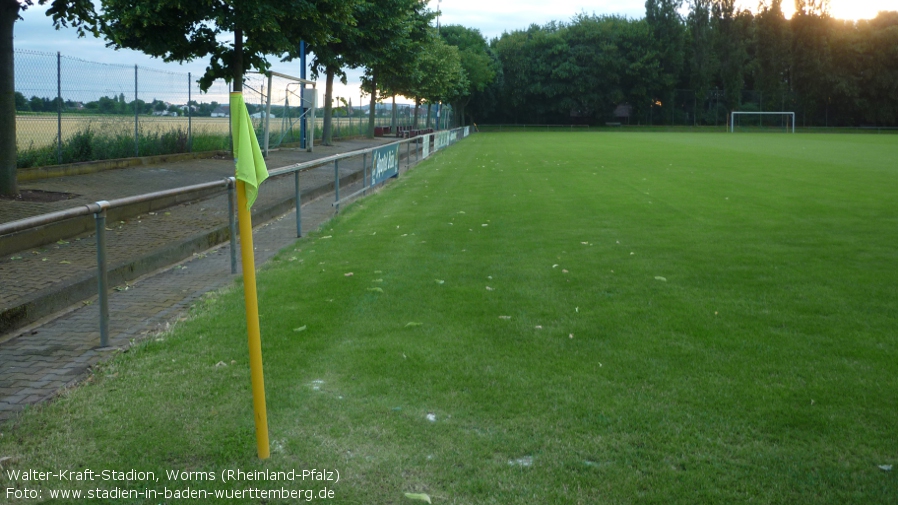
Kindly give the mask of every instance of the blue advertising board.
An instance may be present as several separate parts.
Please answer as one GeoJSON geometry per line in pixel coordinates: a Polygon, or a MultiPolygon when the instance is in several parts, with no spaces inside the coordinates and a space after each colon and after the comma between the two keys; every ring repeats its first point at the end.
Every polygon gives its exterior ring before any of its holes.
{"type": "Polygon", "coordinates": [[[399,162],[399,144],[379,148],[373,151],[371,184],[374,185],[382,182],[389,178],[398,176],[399,162]]]}

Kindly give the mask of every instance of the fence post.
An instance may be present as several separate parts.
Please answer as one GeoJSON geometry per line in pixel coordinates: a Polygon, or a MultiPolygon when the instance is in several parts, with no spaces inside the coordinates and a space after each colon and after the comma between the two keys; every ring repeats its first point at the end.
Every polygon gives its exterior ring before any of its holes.
{"type": "Polygon", "coordinates": [[[233,177],[228,177],[228,198],[229,220],[230,254],[231,270],[231,274],[236,274],[237,255],[235,210],[236,192],[236,179],[233,177]]]}
{"type": "Polygon", "coordinates": [[[61,142],[61,118],[62,110],[61,87],[61,54],[58,50],[57,55],[57,163],[62,165],[61,142]]]}
{"type": "Polygon", "coordinates": [[[334,161],[335,185],[335,210],[338,214],[339,210],[339,203],[340,199],[339,194],[339,175],[338,160],[334,161]]]}
{"type": "Polygon", "coordinates": [[[106,209],[109,203],[105,201],[100,201],[95,204],[96,237],[97,259],[98,269],[97,273],[98,283],[98,294],[100,337],[100,347],[108,347],[109,321],[108,296],[108,282],[106,248],[105,234],[106,220],[106,209]]]}
{"type": "Polygon", "coordinates": [[[265,115],[264,122],[264,156],[266,159],[269,155],[269,144],[270,126],[271,94],[272,80],[273,76],[271,72],[268,72],[268,82],[266,102],[266,106],[264,114],[265,115]]]}
{"type": "Polygon", "coordinates": [[[136,64],[134,70],[135,84],[135,121],[134,125],[135,139],[135,157],[139,157],[138,117],[139,113],[138,92],[138,67],[136,64]]]}
{"type": "Polygon", "coordinates": [[[300,171],[294,171],[294,185],[296,209],[296,224],[297,238],[302,237],[301,216],[301,200],[300,177],[300,171]]]}
{"type": "Polygon", "coordinates": [[[367,196],[367,187],[368,189],[367,180],[368,180],[367,153],[363,153],[363,194],[367,196]]]}
{"type": "Polygon", "coordinates": [[[191,76],[191,72],[188,72],[188,100],[187,104],[188,124],[188,152],[192,152],[192,107],[190,103],[192,99],[192,95],[191,82],[192,78],[191,76]]]}

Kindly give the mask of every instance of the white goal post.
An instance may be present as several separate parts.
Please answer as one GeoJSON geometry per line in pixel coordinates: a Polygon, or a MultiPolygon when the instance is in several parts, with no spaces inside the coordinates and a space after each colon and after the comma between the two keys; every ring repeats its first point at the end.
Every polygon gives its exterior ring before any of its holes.
{"type": "Polygon", "coordinates": [[[256,105],[262,110],[252,117],[258,117],[262,126],[262,138],[259,139],[265,156],[267,157],[270,143],[279,146],[288,134],[293,136],[302,124],[306,124],[306,149],[311,152],[314,145],[314,130],[316,119],[317,97],[316,82],[272,71],[264,73],[248,72],[245,76],[244,87],[260,100],[256,105]],[[272,111],[273,104],[277,110],[272,111]],[[275,118],[274,124],[271,118],[275,118]]]}
{"type": "Polygon", "coordinates": [[[735,117],[738,115],[778,115],[787,116],[791,117],[791,133],[795,133],[795,112],[782,112],[784,111],[776,112],[742,112],[732,111],[730,117],[730,131],[731,133],[735,132],[735,117]]]}

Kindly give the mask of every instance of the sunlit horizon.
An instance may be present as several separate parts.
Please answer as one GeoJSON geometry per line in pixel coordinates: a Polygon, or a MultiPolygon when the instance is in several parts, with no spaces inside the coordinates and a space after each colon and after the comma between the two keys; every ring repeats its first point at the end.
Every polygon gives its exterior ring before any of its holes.
{"type": "MultiPolygon", "coordinates": [[[[898,11],[898,7],[895,0],[830,0],[829,14],[832,18],[855,21],[863,19],[872,19],[876,17],[880,11],[898,11]]],[[[769,4],[770,0],[740,0],[740,7],[756,13],[759,9],[759,4],[769,4]]],[[[782,5],[784,16],[788,19],[792,17],[796,11],[794,0],[783,0],[782,5]]]]}

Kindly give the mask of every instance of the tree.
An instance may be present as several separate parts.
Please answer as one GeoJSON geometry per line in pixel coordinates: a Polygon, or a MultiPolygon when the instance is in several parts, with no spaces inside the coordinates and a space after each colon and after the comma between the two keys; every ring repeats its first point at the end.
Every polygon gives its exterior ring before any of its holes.
{"type": "Polygon", "coordinates": [[[783,110],[783,95],[789,87],[789,68],[791,64],[791,47],[789,25],[782,12],[782,0],[769,0],[768,4],[763,4],[758,14],[755,18],[756,32],[756,52],[755,56],[757,75],[755,82],[756,86],[762,93],[762,100],[769,102],[776,99],[777,103],[771,105],[774,109],[783,110]]]}
{"type": "Polygon", "coordinates": [[[673,122],[674,100],[675,89],[682,72],[684,57],[684,29],[682,21],[677,11],[682,4],[682,0],[646,0],[645,4],[646,12],[645,20],[649,27],[659,62],[659,72],[658,79],[653,87],[652,91],[656,98],[660,99],[664,110],[668,111],[668,121],[673,122]]]}
{"type": "MultiPolygon", "coordinates": [[[[347,22],[331,19],[327,19],[328,29],[331,35],[328,39],[314,46],[307,46],[309,51],[314,54],[311,64],[311,74],[313,79],[318,79],[323,73],[325,77],[325,91],[322,136],[322,145],[331,145],[332,141],[333,93],[333,83],[335,77],[339,77],[342,83],[346,85],[346,75],[343,68],[349,66],[358,66],[358,59],[354,51],[354,46],[361,35],[356,26],[355,17],[362,6],[363,2],[349,2],[352,7],[352,22],[347,22]]],[[[291,59],[301,55],[291,55],[291,59]]]]}
{"type": "Polygon", "coordinates": [[[713,79],[716,72],[717,61],[713,46],[713,33],[710,19],[711,11],[711,0],[691,0],[691,10],[687,18],[688,36],[688,56],[687,60],[689,69],[688,82],[695,95],[694,123],[700,114],[698,105],[706,100],[713,79]]]}
{"type": "Polygon", "coordinates": [[[712,0],[712,10],[713,45],[719,64],[719,77],[723,84],[726,105],[728,112],[736,109],[741,101],[741,93],[743,88],[745,64],[748,57],[746,50],[746,40],[743,28],[745,24],[745,18],[738,16],[735,0],[712,0]]]}
{"type": "Polygon", "coordinates": [[[362,79],[362,90],[370,95],[368,131],[367,136],[373,139],[378,92],[381,88],[378,80],[381,76],[398,75],[411,64],[406,55],[426,39],[429,23],[435,14],[427,10],[427,4],[418,0],[365,0],[356,17],[358,30],[362,34],[355,49],[361,63],[367,69],[362,79]]]}
{"type": "Polygon", "coordinates": [[[430,103],[439,103],[458,93],[463,89],[467,89],[468,85],[463,69],[458,48],[450,45],[432,33],[419,53],[408,89],[402,91],[414,99],[415,103],[414,124],[418,125],[418,111],[423,99],[430,103]]]}
{"type": "Polygon", "coordinates": [[[457,125],[464,126],[466,122],[466,114],[465,109],[475,93],[483,91],[495,79],[499,63],[479,30],[458,25],[448,25],[441,28],[440,35],[450,46],[454,46],[458,49],[467,86],[458,87],[453,95],[448,97],[457,113],[456,118],[457,125]]]}
{"type": "MultiPolygon", "coordinates": [[[[14,66],[14,49],[13,36],[15,20],[20,19],[20,13],[34,4],[33,0],[0,0],[0,195],[11,196],[18,194],[16,175],[16,104],[14,66]]],[[[46,14],[52,17],[57,28],[77,19],[91,19],[95,17],[91,0],[38,0],[39,5],[51,4],[46,14]]],[[[83,29],[79,27],[79,33],[83,33],[83,29]]]]}

